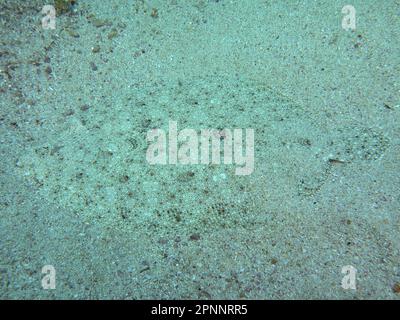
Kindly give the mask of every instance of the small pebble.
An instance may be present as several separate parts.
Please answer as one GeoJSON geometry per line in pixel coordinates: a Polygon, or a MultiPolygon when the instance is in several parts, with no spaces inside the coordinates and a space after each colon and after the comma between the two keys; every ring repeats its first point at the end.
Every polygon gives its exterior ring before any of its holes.
{"type": "Polygon", "coordinates": [[[67,29],[66,31],[70,36],[75,38],[79,38],[80,36],[78,32],[72,29],[67,29]]]}
{"type": "Polygon", "coordinates": [[[156,18],[158,18],[158,10],[159,9],[153,8],[151,13],[151,17],[156,18]]]}
{"type": "Polygon", "coordinates": [[[49,75],[52,74],[52,68],[49,66],[48,65],[45,69],[45,73],[49,75]]]}
{"type": "Polygon", "coordinates": [[[196,233],[195,233],[190,236],[190,240],[195,241],[201,240],[200,239],[200,234],[196,233]]]}
{"type": "Polygon", "coordinates": [[[116,37],[117,35],[118,37],[118,31],[115,29],[113,29],[113,31],[112,29],[108,35],[108,39],[110,40],[116,37]]]}
{"type": "Polygon", "coordinates": [[[91,21],[94,26],[98,28],[105,26],[108,26],[112,24],[109,21],[95,18],[91,21]]]}
{"type": "Polygon", "coordinates": [[[70,109],[66,111],[63,113],[63,116],[70,116],[74,115],[75,111],[72,109],[70,109]]]}
{"type": "Polygon", "coordinates": [[[93,49],[91,49],[93,53],[97,53],[100,52],[100,48],[101,49],[99,45],[95,45],[95,46],[91,48],[93,49]]]}
{"type": "Polygon", "coordinates": [[[92,63],[91,61],[90,66],[93,71],[97,71],[98,69],[97,65],[93,62],[92,63]]]}

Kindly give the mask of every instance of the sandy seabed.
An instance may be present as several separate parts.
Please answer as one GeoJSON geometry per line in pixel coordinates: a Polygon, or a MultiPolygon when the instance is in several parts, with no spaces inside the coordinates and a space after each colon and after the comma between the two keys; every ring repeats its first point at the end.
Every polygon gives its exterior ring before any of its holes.
{"type": "Polygon", "coordinates": [[[400,298],[400,167],[400,80],[400,1],[352,1],[357,16],[356,30],[342,29],[344,1],[186,0],[80,1],[56,16],[56,29],[43,29],[41,8],[53,1],[23,1],[1,0],[0,5],[0,155],[0,298],[7,299],[391,299],[400,298]],[[230,128],[254,128],[254,171],[248,176],[235,175],[235,165],[151,165],[146,161],[147,131],[156,128],[168,130],[169,120],[177,121],[179,129],[230,128]],[[56,272],[55,290],[44,290],[42,267],[51,265],[56,272]],[[354,269],[356,290],[341,287],[346,265],[354,269]]]}

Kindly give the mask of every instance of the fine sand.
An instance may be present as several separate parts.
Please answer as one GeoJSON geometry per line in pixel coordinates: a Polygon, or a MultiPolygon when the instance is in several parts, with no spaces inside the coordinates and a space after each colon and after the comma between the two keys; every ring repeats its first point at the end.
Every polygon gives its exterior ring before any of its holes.
{"type": "Polygon", "coordinates": [[[0,298],[8,299],[398,299],[400,290],[400,81],[400,2],[395,0],[375,1],[351,1],[356,11],[356,30],[342,29],[343,6],[350,3],[334,0],[218,0],[103,0],[79,1],[65,12],[57,12],[55,29],[43,29],[41,9],[52,0],[19,1],[0,0],[0,170],[0,298]],[[155,127],[167,131],[170,120],[178,122],[178,129],[231,128],[254,129],[254,171],[248,176],[235,175],[236,164],[151,165],[146,161],[147,132],[155,127]],[[56,272],[55,290],[42,288],[42,267],[51,264],[56,272]],[[342,287],[344,266],[355,268],[355,289],[342,287]]]}

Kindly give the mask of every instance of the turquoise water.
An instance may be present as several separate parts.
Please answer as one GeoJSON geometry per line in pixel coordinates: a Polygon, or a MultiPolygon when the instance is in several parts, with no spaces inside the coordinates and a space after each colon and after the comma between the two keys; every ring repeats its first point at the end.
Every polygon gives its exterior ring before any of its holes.
{"type": "Polygon", "coordinates": [[[399,251],[399,164],[399,29],[399,1],[354,1],[349,8],[344,1],[173,0],[155,1],[4,1],[0,2],[0,130],[2,158],[0,184],[0,298],[5,299],[398,299],[400,286],[399,251]]]}

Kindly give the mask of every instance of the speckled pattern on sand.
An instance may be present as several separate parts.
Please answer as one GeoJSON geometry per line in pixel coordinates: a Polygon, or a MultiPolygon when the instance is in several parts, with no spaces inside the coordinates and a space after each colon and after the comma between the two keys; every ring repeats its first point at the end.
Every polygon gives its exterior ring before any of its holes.
{"type": "Polygon", "coordinates": [[[359,18],[355,32],[341,29],[342,1],[181,0],[127,1],[78,1],[72,10],[56,17],[56,30],[42,30],[40,9],[47,1],[0,1],[0,150],[2,159],[0,185],[0,298],[5,299],[37,298],[64,299],[173,299],[399,299],[394,287],[400,282],[400,183],[399,14],[399,1],[353,1],[359,18]],[[234,165],[150,165],[146,162],[147,132],[153,128],[168,129],[168,120],[178,121],[178,128],[251,128],[255,130],[255,171],[249,176],[235,176],[234,165]],[[341,287],[343,265],[357,268],[357,290],[345,290],[341,287]],[[42,290],[42,266],[53,265],[57,271],[56,290],[42,290]]]}

